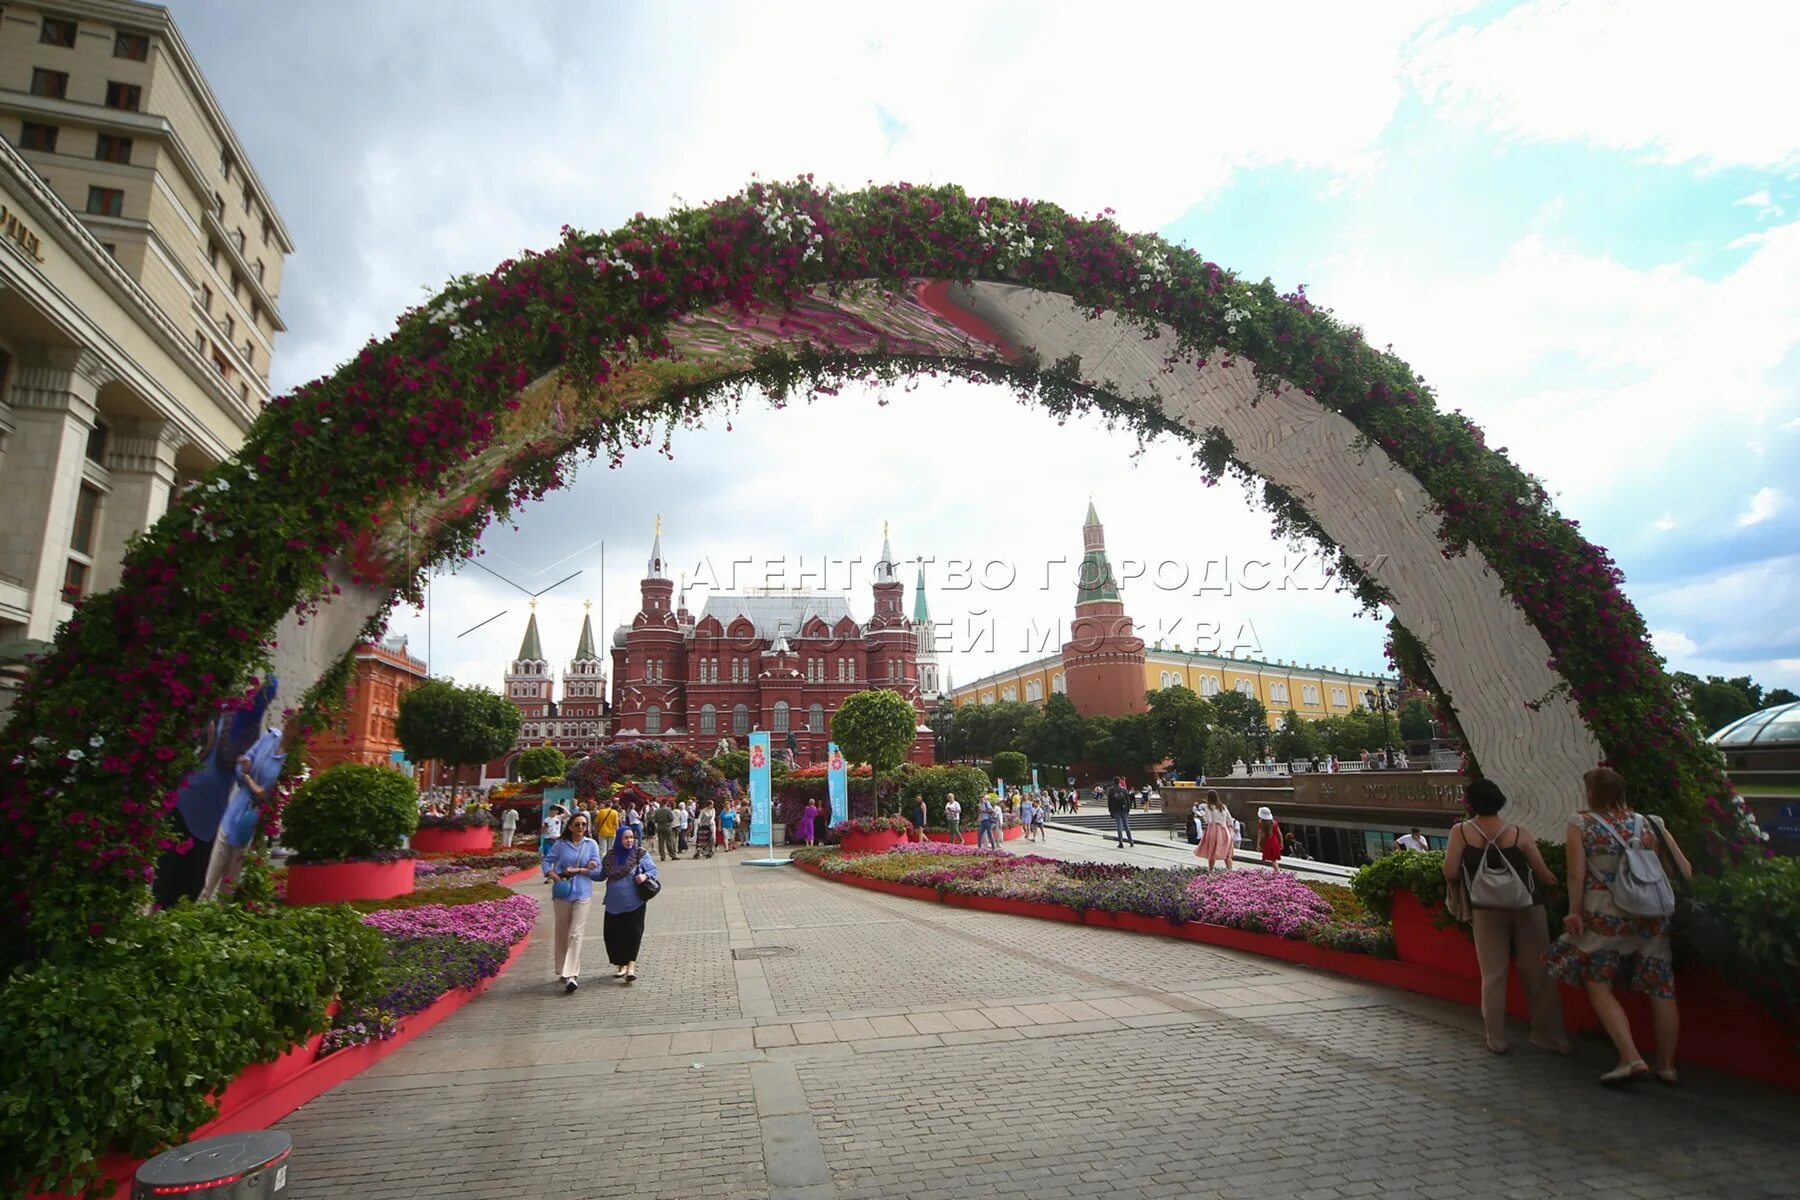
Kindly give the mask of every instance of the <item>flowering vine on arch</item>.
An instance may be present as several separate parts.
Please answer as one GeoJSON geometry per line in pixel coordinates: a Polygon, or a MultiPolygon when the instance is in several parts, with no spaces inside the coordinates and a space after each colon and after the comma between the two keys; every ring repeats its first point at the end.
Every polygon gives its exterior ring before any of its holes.
{"type": "MultiPolygon", "coordinates": [[[[376,597],[365,630],[380,629],[389,603],[414,599],[428,564],[471,553],[487,521],[560,485],[565,461],[603,452],[612,462],[758,387],[775,397],[830,391],[846,380],[944,374],[1001,381],[1060,417],[1096,407],[1144,437],[1171,433],[1192,440],[1203,473],[1250,472],[1225,432],[1181,423],[1154,394],[1130,394],[1096,380],[1074,355],[1046,361],[993,335],[975,311],[941,301],[946,284],[1008,286],[1067,297],[1078,312],[1138,328],[1173,369],[1196,372],[1250,364],[1260,395],[1298,394],[1356,429],[1360,452],[1382,455],[1423,489],[1445,557],[1477,552],[1548,651],[1557,686],[1517,704],[1570,705],[1640,798],[1718,861],[1760,852],[1758,832],[1682,708],[1608,557],[1553,511],[1544,490],[1458,414],[1441,413],[1411,369],[1296,293],[1241,280],[1190,250],[1040,202],[971,198],[955,187],[886,186],[841,193],[801,180],[753,185],[728,199],[593,235],[566,228],[557,246],[455,281],[340,369],[271,402],[234,460],[219,467],[131,548],[119,589],[84,602],[31,673],[0,741],[0,875],[16,925],[0,943],[38,957],[94,935],[140,905],[176,785],[193,762],[192,737],[223,697],[248,694],[271,660],[273,631],[291,608],[306,616],[356,587],[376,597]]],[[[1388,598],[1378,570],[1337,548],[1304,494],[1273,484],[1262,490],[1279,534],[1320,543],[1339,578],[1370,608],[1388,598]]],[[[315,688],[309,704],[343,691],[340,669],[315,688]]]]}

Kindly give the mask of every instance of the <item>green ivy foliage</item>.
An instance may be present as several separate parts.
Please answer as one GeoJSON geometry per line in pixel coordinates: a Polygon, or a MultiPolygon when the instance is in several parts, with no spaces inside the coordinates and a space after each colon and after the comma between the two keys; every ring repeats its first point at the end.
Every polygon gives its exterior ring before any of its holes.
{"type": "Polygon", "coordinates": [[[1735,961],[1725,968],[1739,983],[1764,999],[1777,1014],[1800,1025],[1800,857],[1761,860],[1730,869],[1715,877],[1696,876],[1694,895],[1725,923],[1735,940],[1735,961]]]}
{"type": "Polygon", "coordinates": [[[106,1149],[143,1157],[180,1142],[217,1112],[207,1097],[220,1091],[248,1064],[270,1061],[330,1024],[325,1008],[334,997],[355,998],[373,986],[383,953],[383,938],[347,909],[335,907],[280,909],[256,916],[234,906],[184,904],[167,913],[129,919],[87,947],[15,974],[0,991],[0,1046],[7,1047],[0,1075],[0,1197],[13,1200],[39,1188],[79,1186],[93,1176],[106,1149]]]}
{"type": "Polygon", "coordinates": [[[417,786],[412,779],[392,769],[368,764],[342,763],[328,769],[299,786],[284,810],[284,842],[294,853],[294,861],[302,864],[367,859],[392,851],[417,828],[419,816],[417,786]]]}

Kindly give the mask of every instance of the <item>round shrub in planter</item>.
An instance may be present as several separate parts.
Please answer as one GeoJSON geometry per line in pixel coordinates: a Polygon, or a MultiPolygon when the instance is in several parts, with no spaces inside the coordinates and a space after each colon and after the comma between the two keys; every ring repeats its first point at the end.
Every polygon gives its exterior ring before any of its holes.
{"type": "Polygon", "coordinates": [[[453,816],[426,814],[419,816],[417,829],[411,836],[411,846],[421,853],[481,853],[493,848],[492,814],[487,804],[471,804],[462,812],[453,816]]]}
{"type": "Polygon", "coordinates": [[[396,850],[401,840],[414,831],[418,821],[418,795],[415,783],[398,772],[379,766],[345,763],[333,767],[307,781],[294,794],[283,812],[283,841],[294,852],[288,871],[286,901],[291,904],[322,903],[353,899],[381,899],[413,891],[413,867],[410,857],[396,850]]]}

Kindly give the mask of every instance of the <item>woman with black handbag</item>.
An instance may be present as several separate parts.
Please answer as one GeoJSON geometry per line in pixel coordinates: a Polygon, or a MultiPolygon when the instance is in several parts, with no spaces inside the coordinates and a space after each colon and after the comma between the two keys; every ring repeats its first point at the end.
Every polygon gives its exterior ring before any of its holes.
{"type": "Polygon", "coordinates": [[[637,980],[636,960],[640,950],[648,901],[660,891],[661,885],[654,859],[637,843],[636,834],[630,826],[621,826],[616,835],[613,846],[601,864],[601,874],[605,881],[603,935],[609,959],[615,967],[615,978],[628,985],[637,980]]]}

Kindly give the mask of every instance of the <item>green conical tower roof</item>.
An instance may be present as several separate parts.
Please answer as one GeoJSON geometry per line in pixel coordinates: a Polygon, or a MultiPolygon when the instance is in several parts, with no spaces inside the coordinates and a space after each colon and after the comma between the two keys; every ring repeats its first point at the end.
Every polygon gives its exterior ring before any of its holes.
{"type": "Polygon", "coordinates": [[[542,652],[538,628],[535,616],[535,608],[533,608],[517,659],[522,660],[542,660],[544,656],[542,652]]]}
{"type": "MultiPolygon", "coordinates": [[[[595,652],[590,616],[585,612],[575,661],[593,660],[598,657],[595,652]]],[[[584,602],[584,610],[588,603],[584,602]]]]}
{"type": "Polygon", "coordinates": [[[1119,601],[1121,597],[1105,551],[1103,528],[1091,497],[1083,527],[1084,556],[1078,577],[1077,605],[1105,601],[1119,601]]]}
{"type": "Polygon", "coordinates": [[[914,623],[929,623],[930,619],[925,591],[925,583],[922,564],[921,562],[915,587],[915,600],[912,619],[914,623]]]}

